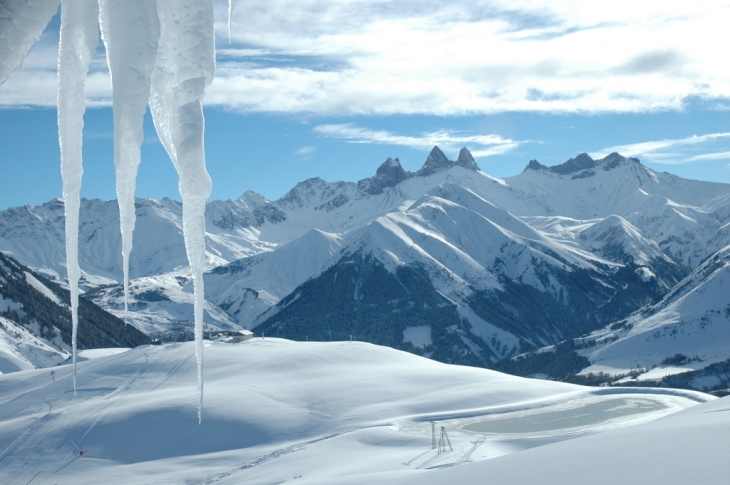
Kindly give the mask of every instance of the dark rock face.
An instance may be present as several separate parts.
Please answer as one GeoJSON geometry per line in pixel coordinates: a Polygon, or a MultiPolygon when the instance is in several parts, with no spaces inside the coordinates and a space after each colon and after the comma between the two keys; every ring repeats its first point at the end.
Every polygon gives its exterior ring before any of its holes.
{"type": "Polygon", "coordinates": [[[381,181],[384,187],[392,187],[409,177],[400,164],[398,157],[394,160],[389,158],[377,169],[376,178],[381,181]]]}
{"type": "Polygon", "coordinates": [[[615,152],[614,152],[599,160],[593,160],[588,154],[583,153],[569,160],[562,164],[550,167],[541,164],[536,160],[531,160],[528,164],[525,170],[548,170],[559,175],[574,174],[572,179],[590,177],[595,175],[595,171],[589,169],[600,167],[605,171],[611,170],[626,162],[640,163],[638,159],[625,157],[615,152]]]}
{"type": "Polygon", "coordinates": [[[430,153],[425,162],[422,168],[418,170],[417,175],[422,176],[426,176],[449,168],[454,165],[436,145],[430,153]]]}
{"type": "Polygon", "coordinates": [[[543,165],[536,160],[530,160],[530,161],[525,169],[526,170],[542,170],[547,169],[549,168],[544,165],[543,165]]]}
{"type": "Polygon", "coordinates": [[[475,160],[472,155],[466,147],[463,147],[460,151],[456,164],[465,168],[472,170],[480,170],[475,160]]]}
{"type": "Polygon", "coordinates": [[[596,163],[588,154],[583,153],[575,157],[562,164],[550,167],[550,170],[555,173],[563,175],[595,167],[596,163]]]}
{"type": "Polygon", "coordinates": [[[603,170],[608,171],[619,166],[620,165],[625,162],[640,163],[638,159],[634,158],[624,157],[614,151],[599,162],[603,165],[603,170]]]}
{"type": "Polygon", "coordinates": [[[325,210],[329,212],[338,208],[346,204],[350,200],[343,194],[339,194],[327,202],[316,207],[315,210],[325,210]]]}
{"type": "Polygon", "coordinates": [[[256,207],[251,211],[244,209],[239,206],[227,205],[214,200],[209,206],[208,212],[211,213],[211,222],[217,227],[230,230],[238,227],[242,228],[251,227],[259,227],[267,221],[274,224],[286,220],[286,214],[275,206],[268,202],[262,206],[256,207]]]}
{"type": "Polygon", "coordinates": [[[376,176],[358,181],[358,190],[372,195],[376,195],[382,193],[384,188],[391,187],[395,187],[398,183],[411,177],[412,173],[405,171],[401,166],[398,158],[394,159],[389,158],[376,170],[376,176]]]}
{"type": "Polygon", "coordinates": [[[457,162],[450,161],[436,145],[430,153],[421,169],[414,173],[404,170],[400,163],[398,158],[393,159],[389,158],[378,168],[375,176],[360,180],[357,185],[359,192],[364,192],[373,195],[381,194],[385,188],[394,187],[403,181],[415,176],[427,176],[453,167],[457,165],[467,169],[477,171],[479,168],[475,160],[467,148],[461,148],[457,162]]]}

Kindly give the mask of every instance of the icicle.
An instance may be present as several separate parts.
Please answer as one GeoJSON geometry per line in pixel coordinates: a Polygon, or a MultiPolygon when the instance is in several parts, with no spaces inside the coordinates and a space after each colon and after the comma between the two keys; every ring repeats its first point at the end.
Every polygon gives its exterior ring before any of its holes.
{"type": "Polygon", "coordinates": [[[58,71],[58,115],[59,141],[61,152],[61,169],[65,210],[66,254],[72,316],[73,387],[76,394],[76,369],[78,314],[78,302],[80,271],[78,260],[78,236],[81,180],[83,172],[82,161],[82,146],[83,116],[85,111],[86,79],[89,64],[98,44],[98,5],[96,0],[62,0],[58,71]]]}
{"type": "Polygon", "coordinates": [[[116,169],[116,188],[119,207],[122,244],[124,303],[124,318],[127,323],[129,292],[129,258],[133,245],[133,234],[136,220],[134,195],[140,156],[140,148],[143,141],[143,118],[150,94],[150,79],[156,58],[159,38],[159,23],[157,12],[156,0],[99,0],[99,19],[102,37],[105,44],[108,64],[112,81],[114,122],[114,161],[116,169]]]}
{"type": "Polygon", "coordinates": [[[10,74],[21,65],[23,60],[40,37],[44,29],[57,11],[60,0],[1,0],[0,5],[0,86],[4,83],[10,74]]]}
{"type": "Polygon", "coordinates": [[[231,36],[232,28],[232,17],[234,6],[234,0],[228,0],[228,36],[229,44],[231,44],[232,34],[231,36]]]}
{"type": "Polygon", "coordinates": [[[160,39],[156,65],[153,73],[150,105],[157,132],[179,174],[179,188],[183,203],[183,227],[186,249],[194,284],[195,349],[198,379],[198,418],[202,422],[203,382],[203,316],[204,304],[203,273],[205,266],[205,203],[211,192],[212,183],[205,167],[204,140],[204,121],[202,105],[206,87],[212,82],[215,69],[215,55],[212,0],[157,0],[160,25],[160,39]]]}

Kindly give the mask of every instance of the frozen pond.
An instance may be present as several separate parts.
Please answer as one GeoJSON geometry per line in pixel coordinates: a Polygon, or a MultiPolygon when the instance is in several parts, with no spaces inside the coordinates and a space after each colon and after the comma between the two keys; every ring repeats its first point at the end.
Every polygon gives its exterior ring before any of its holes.
{"type": "Polygon", "coordinates": [[[516,434],[542,433],[575,428],[579,428],[599,425],[622,418],[635,418],[645,414],[655,413],[669,407],[659,399],[633,398],[624,398],[610,399],[587,403],[577,407],[526,414],[520,413],[519,417],[513,414],[486,419],[463,426],[463,430],[479,433],[516,434]]]}

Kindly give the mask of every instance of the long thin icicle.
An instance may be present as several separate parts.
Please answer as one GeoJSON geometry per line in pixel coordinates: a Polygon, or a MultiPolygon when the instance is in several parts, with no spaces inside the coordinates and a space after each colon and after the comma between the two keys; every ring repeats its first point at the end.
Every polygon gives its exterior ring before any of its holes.
{"type": "Polygon", "coordinates": [[[98,5],[96,0],[62,0],[62,6],[58,70],[58,120],[65,218],[67,272],[70,288],[72,319],[73,386],[76,394],[76,370],[78,315],[78,303],[80,271],[78,260],[78,240],[80,193],[82,174],[83,116],[85,111],[86,79],[89,64],[98,44],[98,5]]]}
{"type": "Polygon", "coordinates": [[[195,348],[198,376],[198,419],[202,423],[203,381],[203,321],[204,301],[203,274],[205,267],[205,204],[211,192],[212,183],[205,166],[204,139],[204,121],[202,105],[206,87],[212,82],[215,69],[215,54],[212,0],[157,0],[160,25],[160,39],[156,65],[153,73],[150,105],[157,132],[179,174],[179,188],[183,203],[183,227],[186,249],[194,283],[195,348]]]}
{"type": "Polygon", "coordinates": [[[136,219],[134,198],[138,168],[140,161],[140,148],[144,138],[143,127],[144,114],[150,95],[150,80],[157,53],[160,32],[156,0],[99,0],[99,19],[102,37],[106,48],[107,60],[112,80],[114,125],[114,160],[116,171],[116,190],[119,204],[123,267],[124,308],[125,322],[127,321],[129,294],[129,259],[133,244],[133,235],[136,219]]]}
{"type": "Polygon", "coordinates": [[[232,16],[234,8],[234,0],[228,0],[228,36],[229,44],[231,44],[232,40],[232,16]]]}

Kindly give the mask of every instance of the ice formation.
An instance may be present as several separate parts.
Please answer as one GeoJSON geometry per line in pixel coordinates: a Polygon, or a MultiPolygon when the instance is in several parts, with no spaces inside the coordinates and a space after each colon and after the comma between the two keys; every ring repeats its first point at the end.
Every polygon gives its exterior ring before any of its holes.
{"type": "Polygon", "coordinates": [[[12,72],[20,66],[23,60],[33,46],[39,39],[45,27],[57,11],[60,0],[1,0],[0,5],[0,85],[4,83],[12,72]]]}
{"type": "Polygon", "coordinates": [[[211,192],[212,183],[205,166],[204,141],[204,121],[202,105],[206,87],[212,82],[215,69],[213,7],[213,2],[206,0],[157,0],[160,29],[160,37],[156,63],[152,76],[150,106],[158,136],[174,164],[179,176],[179,189],[183,204],[183,227],[186,250],[194,281],[195,352],[197,361],[198,385],[198,418],[202,420],[203,378],[203,315],[204,305],[203,274],[205,266],[205,204],[211,192]]]}
{"type": "Polygon", "coordinates": [[[78,285],[80,277],[80,270],[78,260],[78,235],[81,179],[83,174],[82,161],[82,146],[83,116],[85,111],[86,79],[89,64],[94,54],[98,41],[98,5],[96,0],[64,0],[62,5],[58,69],[58,113],[59,143],[61,151],[61,171],[63,183],[63,194],[65,205],[67,270],[70,289],[72,317],[73,385],[76,393],[76,371],[78,312],[78,285]]]}
{"type": "Polygon", "coordinates": [[[143,119],[150,93],[150,79],[156,58],[160,31],[155,0],[99,0],[99,19],[102,38],[106,48],[107,60],[111,76],[113,93],[114,133],[114,160],[116,172],[116,189],[119,208],[122,245],[125,323],[127,321],[129,286],[129,258],[133,244],[133,233],[136,219],[134,198],[137,173],[141,155],[140,148],[143,141],[143,119]]]}
{"type": "Polygon", "coordinates": [[[229,44],[231,43],[232,23],[232,15],[234,7],[234,0],[228,0],[228,36],[229,44]]]}
{"type": "MultiPolygon", "coordinates": [[[[205,166],[203,100],[206,88],[213,80],[215,64],[213,0],[62,0],[58,74],[58,125],[66,219],[67,270],[70,287],[73,325],[72,340],[75,391],[76,347],[80,269],[78,262],[78,229],[82,167],[82,138],[86,75],[98,42],[100,27],[107,54],[113,89],[115,156],[124,270],[125,314],[128,300],[129,259],[135,222],[134,191],[143,133],[143,114],[149,102],[157,132],[179,174],[179,188],[183,203],[183,229],[187,254],[194,281],[195,348],[198,382],[198,418],[202,421],[203,379],[203,311],[204,307],[203,274],[205,263],[205,204],[211,192],[212,183],[205,166]]],[[[18,67],[57,10],[59,0],[3,0],[0,9],[0,84],[18,67]]],[[[234,7],[230,0],[229,15],[234,7]]]]}

